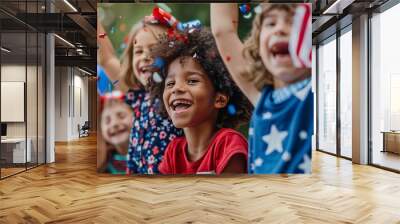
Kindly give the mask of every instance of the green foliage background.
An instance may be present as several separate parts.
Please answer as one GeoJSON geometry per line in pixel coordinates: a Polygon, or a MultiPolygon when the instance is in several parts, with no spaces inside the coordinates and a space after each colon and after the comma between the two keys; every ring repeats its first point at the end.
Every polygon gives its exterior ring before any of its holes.
{"type": "MultiPolygon", "coordinates": [[[[113,44],[119,56],[123,51],[121,45],[123,42],[124,38],[129,32],[132,26],[145,16],[150,14],[155,6],[162,8],[164,4],[172,10],[172,15],[180,21],[185,22],[197,19],[200,20],[203,26],[210,26],[210,3],[167,3],[169,4],[161,3],[98,3],[98,11],[100,19],[105,18],[101,22],[106,30],[108,36],[113,44]],[[125,26],[125,30],[120,30],[121,26],[125,26]]],[[[240,38],[244,40],[251,28],[251,22],[253,17],[249,19],[245,19],[240,16],[239,21],[239,30],[238,30],[240,38]]],[[[251,5],[254,7],[257,5],[251,5]]]]}

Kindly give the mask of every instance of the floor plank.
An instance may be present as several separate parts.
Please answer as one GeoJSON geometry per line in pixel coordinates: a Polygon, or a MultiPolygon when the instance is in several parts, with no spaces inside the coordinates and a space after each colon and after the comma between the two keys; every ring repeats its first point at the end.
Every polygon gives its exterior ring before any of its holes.
{"type": "Polygon", "coordinates": [[[354,165],[349,161],[318,152],[313,152],[313,174],[309,175],[230,176],[216,177],[153,177],[138,177],[116,176],[96,173],[96,140],[94,136],[67,143],[56,143],[56,163],[42,166],[0,181],[0,223],[250,223],[400,223],[400,175],[369,166],[354,165]]]}

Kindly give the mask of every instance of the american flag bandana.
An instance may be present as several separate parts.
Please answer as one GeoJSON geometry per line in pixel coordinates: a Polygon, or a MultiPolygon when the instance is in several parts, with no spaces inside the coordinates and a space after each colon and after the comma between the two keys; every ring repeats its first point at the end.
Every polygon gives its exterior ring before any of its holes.
{"type": "Polygon", "coordinates": [[[173,16],[169,13],[165,11],[158,7],[155,7],[153,10],[152,15],[155,19],[161,23],[161,24],[171,26],[169,27],[175,28],[178,24],[179,21],[173,16]]]}
{"type": "Polygon", "coordinates": [[[293,24],[292,31],[289,43],[289,49],[292,60],[295,67],[304,68],[310,68],[312,63],[312,35],[311,12],[311,3],[305,3],[299,5],[296,9],[295,14],[293,20],[293,24]]]}
{"type": "Polygon", "coordinates": [[[104,105],[107,100],[122,100],[120,101],[124,102],[126,97],[124,93],[123,92],[118,90],[113,90],[115,91],[105,93],[104,95],[100,96],[101,109],[104,105]]]}

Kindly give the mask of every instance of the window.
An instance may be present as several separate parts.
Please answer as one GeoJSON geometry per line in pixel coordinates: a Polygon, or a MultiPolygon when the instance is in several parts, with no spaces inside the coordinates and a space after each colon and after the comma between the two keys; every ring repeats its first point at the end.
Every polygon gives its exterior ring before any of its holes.
{"type": "Polygon", "coordinates": [[[334,35],[325,43],[319,46],[318,51],[318,117],[318,149],[324,151],[332,153],[336,153],[336,40],[334,35]]]}
{"type": "Polygon", "coordinates": [[[372,35],[371,40],[372,41],[371,52],[371,96],[370,101],[371,131],[372,151],[371,158],[373,164],[386,167],[393,169],[400,170],[400,132],[395,132],[400,130],[400,102],[399,98],[400,94],[400,66],[398,54],[400,47],[398,40],[400,39],[400,32],[393,27],[398,27],[397,23],[400,21],[400,5],[397,5],[379,14],[375,14],[371,19],[371,31],[372,35]]]}
{"type": "Polygon", "coordinates": [[[340,37],[340,154],[345,157],[352,158],[352,36],[351,25],[348,28],[344,30],[342,35],[340,37]]]}

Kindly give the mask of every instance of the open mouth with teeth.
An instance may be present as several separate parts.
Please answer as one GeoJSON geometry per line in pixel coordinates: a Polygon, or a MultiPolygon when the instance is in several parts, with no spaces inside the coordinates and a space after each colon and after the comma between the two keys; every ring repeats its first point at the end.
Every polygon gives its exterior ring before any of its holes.
{"type": "Polygon", "coordinates": [[[139,69],[140,76],[143,76],[147,78],[151,76],[153,72],[152,70],[152,66],[148,65],[150,66],[143,66],[139,68],[139,69]]]}
{"type": "Polygon", "coordinates": [[[177,113],[180,113],[185,111],[192,106],[193,102],[189,100],[183,99],[176,99],[178,100],[174,100],[170,103],[170,107],[172,110],[173,111],[177,113]]]}
{"type": "Polygon", "coordinates": [[[273,56],[275,57],[279,57],[290,56],[289,53],[289,47],[288,42],[276,42],[278,43],[274,43],[270,48],[270,50],[273,56]]]}

